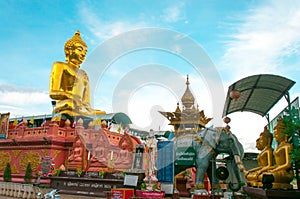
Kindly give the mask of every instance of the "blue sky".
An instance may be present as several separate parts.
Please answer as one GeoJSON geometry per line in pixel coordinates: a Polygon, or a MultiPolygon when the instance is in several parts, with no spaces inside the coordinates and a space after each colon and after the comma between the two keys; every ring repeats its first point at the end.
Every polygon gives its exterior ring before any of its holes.
{"type": "MultiPolygon", "coordinates": [[[[228,86],[240,79],[252,75],[264,73],[282,75],[297,82],[290,91],[292,100],[299,95],[300,58],[299,54],[300,36],[300,2],[295,0],[281,1],[256,0],[240,1],[221,0],[203,1],[149,1],[143,0],[113,1],[24,1],[9,0],[0,2],[1,49],[0,98],[0,113],[10,112],[12,117],[51,114],[52,108],[48,94],[49,78],[53,62],[65,60],[63,49],[64,43],[71,38],[76,30],[80,30],[83,39],[89,47],[86,62],[82,65],[93,81],[92,99],[94,107],[109,112],[117,112],[122,111],[128,114],[133,121],[133,126],[146,129],[172,129],[157,111],[174,111],[185,89],[185,76],[189,74],[192,91],[201,110],[203,109],[208,117],[214,117],[214,121],[221,120],[216,112],[221,112],[228,86]],[[133,51],[124,51],[121,56],[113,57],[104,69],[101,61],[126,46],[139,44],[139,36],[148,34],[150,43],[156,41],[146,28],[146,34],[141,34],[144,27],[163,31],[164,36],[176,35],[187,40],[189,45],[198,44],[188,53],[197,55],[195,50],[202,49],[203,59],[210,65],[207,69],[212,69],[217,80],[212,80],[207,73],[195,70],[195,66],[182,54],[183,45],[172,47],[160,36],[161,49],[139,46],[133,51]],[[222,92],[216,105],[213,99],[215,89],[210,86],[213,81],[222,92]],[[103,68],[101,74],[94,72],[103,68]]],[[[255,141],[266,123],[266,119],[254,114],[245,112],[230,114],[232,131],[241,139],[246,149],[255,150],[255,141]]],[[[282,99],[270,115],[272,119],[287,103],[282,99]]],[[[213,122],[215,126],[221,122],[213,122]]]]}

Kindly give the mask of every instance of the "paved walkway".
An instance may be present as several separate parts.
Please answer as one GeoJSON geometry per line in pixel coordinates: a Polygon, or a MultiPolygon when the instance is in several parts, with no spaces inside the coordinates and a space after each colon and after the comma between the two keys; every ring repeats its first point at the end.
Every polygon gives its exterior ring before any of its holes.
{"type": "MultiPolygon", "coordinates": [[[[107,198],[100,197],[86,196],[76,195],[60,194],[59,194],[61,199],[105,199],[107,198]]],[[[2,196],[0,196],[1,199],[14,199],[14,197],[2,196]]]]}
{"type": "MultiPolygon", "coordinates": [[[[61,199],[106,199],[106,197],[102,197],[86,196],[78,195],[62,194],[58,193],[58,195],[59,195],[61,199]]],[[[16,199],[13,197],[4,196],[0,195],[0,199],[16,199]]],[[[52,189],[48,189],[44,188],[46,189],[41,189],[42,193],[44,194],[48,192],[49,190],[53,190],[52,189]]]]}

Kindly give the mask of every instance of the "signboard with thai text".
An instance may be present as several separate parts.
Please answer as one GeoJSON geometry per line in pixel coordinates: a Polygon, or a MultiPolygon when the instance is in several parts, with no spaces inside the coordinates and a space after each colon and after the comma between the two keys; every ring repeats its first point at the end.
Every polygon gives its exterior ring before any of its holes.
{"type": "Polygon", "coordinates": [[[194,138],[194,135],[189,135],[181,137],[180,137],[176,140],[175,147],[176,148],[175,153],[175,165],[181,165],[190,166],[194,166],[195,164],[195,158],[196,154],[194,149],[192,147],[192,142],[194,138]]]}

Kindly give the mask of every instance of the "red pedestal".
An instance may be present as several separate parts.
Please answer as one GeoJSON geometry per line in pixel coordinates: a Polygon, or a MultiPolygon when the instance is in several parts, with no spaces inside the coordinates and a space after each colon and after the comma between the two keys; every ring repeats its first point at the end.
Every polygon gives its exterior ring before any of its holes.
{"type": "Polygon", "coordinates": [[[165,194],[164,191],[150,191],[136,190],[136,197],[145,198],[164,198],[165,194]]]}
{"type": "Polygon", "coordinates": [[[134,196],[134,189],[119,188],[115,188],[111,190],[112,194],[112,199],[128,199],[134,196]]]}

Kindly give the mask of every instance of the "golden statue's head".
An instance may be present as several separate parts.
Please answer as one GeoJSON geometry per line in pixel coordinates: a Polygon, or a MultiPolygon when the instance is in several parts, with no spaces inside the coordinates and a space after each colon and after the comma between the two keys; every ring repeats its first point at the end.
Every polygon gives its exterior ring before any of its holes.
{"type": "Polygon", "coordinates": [[[267,146],[269,146],[270,147],[272,142],[273,136],[269,131],[267,128],[268,127],[265,127],[263,132],[260,135],[260,139],[259,137],[257,145],[262,149],[260,149],[257,147],[260,151],[261,150],[267,146]]]}
{"type": "Polygon", "coordinates": [[[66,62],[75,67],[79,68],[81,63],[85,60],[86,55],[87,51],[87,46],[85,42],[82,39],[79,31],[76,31],[73,37],[65,43],[64,47],[64,51],[66,56],[66,62]]]}
{"type": "Polygon", "coordinates": [[[258,150],[262,150],[264,148],[261,144],[260,142],[260,138],[259,137],[256,141],[256,147],[258,150]]]}
{"type": "Polygon", "coordinates": [[[274,128],[274,137],[277,142],[287,141],[288,137],[288,135],[284,133],[286,130],[285,124],[284,124],[282,120],[283,120],[280,116],[277,121],[277,125],[274,128]]]}

